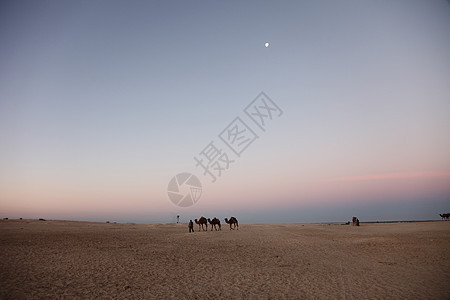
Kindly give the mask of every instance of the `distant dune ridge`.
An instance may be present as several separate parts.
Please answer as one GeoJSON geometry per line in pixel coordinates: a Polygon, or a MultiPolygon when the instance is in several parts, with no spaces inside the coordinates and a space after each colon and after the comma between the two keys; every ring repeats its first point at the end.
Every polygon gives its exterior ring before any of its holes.
{"type": "Polygon", "coordinates": [[[267,225],[240,225],[239,230],[204,231],[189,233],[186,223],[150,225],[77,222],[65,221],[5,220],[0,222],[0,299],[78,298],[82,299],[109,298],[163,299],[180,298],[278,299],[292,298],[301,299],[362,299],[366,298],[389,299],[447,299],[450,295],[450,222],[435,222],[380,224],[364,224],[360,227],[323,224],[267,225]]]}

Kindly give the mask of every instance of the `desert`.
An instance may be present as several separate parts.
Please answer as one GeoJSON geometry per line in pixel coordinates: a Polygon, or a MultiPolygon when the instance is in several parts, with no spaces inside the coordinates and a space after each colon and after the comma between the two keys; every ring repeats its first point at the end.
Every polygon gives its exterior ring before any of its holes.
{"type": "Polygon", "coordinates": [[[363,224],[359,227],[339,224],[239,224],[239,229],[232,230],[224,223],[221,231],[202,231],[194,224],[195,233],[189,233],[186,223],[173,224],[93,223],[89,222],[34,220],[1,220],[0,225],[0,298],[5,299],[92,299],[96,298],[109,299],[289,299],[447,299],[450,295],[450,221],[428,222],[363,224]]]}

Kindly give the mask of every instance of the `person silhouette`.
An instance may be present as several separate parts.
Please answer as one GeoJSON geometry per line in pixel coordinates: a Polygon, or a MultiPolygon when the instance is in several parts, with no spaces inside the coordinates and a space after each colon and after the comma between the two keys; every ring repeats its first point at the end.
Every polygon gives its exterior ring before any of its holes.
{"type": "Polygon", "coordinates": [[[189,233],[194,232],[194,225],[192,220],[190,220],[188,225],[189,231],[189,233]]]}

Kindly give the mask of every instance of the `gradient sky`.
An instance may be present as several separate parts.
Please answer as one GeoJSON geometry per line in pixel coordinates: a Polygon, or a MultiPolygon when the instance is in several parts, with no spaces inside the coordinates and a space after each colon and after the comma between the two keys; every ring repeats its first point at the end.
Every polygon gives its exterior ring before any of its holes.
{"type": "Polygon", "coordinates": [[[183,221],[201,216],[236,217],[243,223],[272,223],[346,221],[356,214],[362,220],[437,219],[439,213],[450,212],[450,7],[448,1],[319,1],[1,1],[0,9],[0,217],[11,217],[137,222],[172,222],[178,213],[183,221]],[[262,90],[285,111],[281,117],[273,120],[265,133],[254,127],[259,137],[240,157],[233,156],[220,142],[218,135],[236,116],[244,117],[243,110],[262,90]],[[198,203],[188,208],[178,208],[168,199],[167,186],[172,176],[182,172],[194,173],[202,181],[203,193],[198,203]],[[213,140],[236,161],[214,184],[195,165],[194,158],[213,140]]]}

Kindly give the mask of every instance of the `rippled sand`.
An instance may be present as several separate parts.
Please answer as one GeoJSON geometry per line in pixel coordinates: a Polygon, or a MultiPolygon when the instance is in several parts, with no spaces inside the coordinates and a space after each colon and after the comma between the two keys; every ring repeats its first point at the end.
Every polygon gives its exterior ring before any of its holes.
{"type": "Polygon", "coordinates": [[[450,297],[450,222],[378,224],[364,224],[360,227],[337,225],[241,225],[239,229],[231,231],[225,226],[218,232],[201,232],[187,233],[187,224],[148,225],[94,223],[59,221],[6,220],[0,222],[0,299],[92,298],[165,299],[175,298],[210,299],[216,298],[285,299],[298,298],[335,299],[445,299],[450,297]]]}

